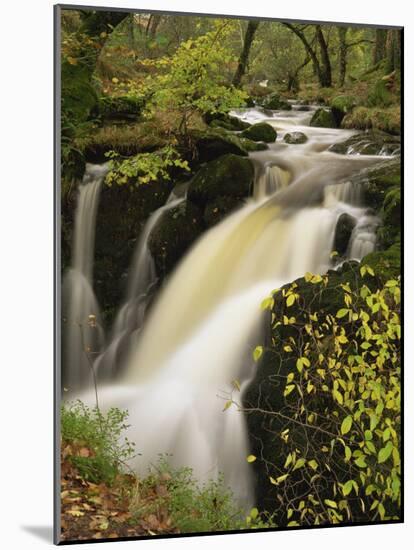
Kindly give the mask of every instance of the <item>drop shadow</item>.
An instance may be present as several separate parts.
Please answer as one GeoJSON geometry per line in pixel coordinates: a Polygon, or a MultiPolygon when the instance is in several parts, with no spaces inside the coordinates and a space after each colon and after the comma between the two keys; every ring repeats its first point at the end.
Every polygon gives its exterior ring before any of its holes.
{"type": "Polygon", "coordinates": [[[25,525],[20,527],[25,531],[46,542],[53,543],[53,526],[29,526],[25,525]]]}

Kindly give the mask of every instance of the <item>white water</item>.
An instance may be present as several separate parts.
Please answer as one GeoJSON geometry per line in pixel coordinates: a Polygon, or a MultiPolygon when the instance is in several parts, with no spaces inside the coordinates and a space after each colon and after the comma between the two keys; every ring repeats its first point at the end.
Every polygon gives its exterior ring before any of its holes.
{"type": "Polygon", "coordinates": [[[97,352],[101,351],[104,341],[99,306],[94,293],[92,281],[96,218],[100,192],[103,179],[107,171],[107,167],[87,164],[82,184],[79,189],[74,228],[74,240],[72,266],[64,278],[63,285],[64,334],[65,354],[64,369],[62,373],[63,386],[71,392],[78,389],[92,380],[92,373],[90,367],[90,362],[97,352]]]}
{"type": "MultiPolygon", "coordinates": [[[[144,322],[139,298],[153,279],[153,265],[147,249],[148,236],[164,210],[159,210],[149,220],[137,250],[129,296],[118,317],[109,349],[109,368],[117,369],[117,345],[116,336],[131,324],[126,318],[133,316],[142,333],[130,355],[122,379],[100,388],[100,403],[105,408],[116,406],[129,410],[131,427],[127,436],[136,442],[140,455],[131,464],[137,471],[144,474],[160,453],[168,453],[170,462],[176,466],[190,466],[199,481],[215,478],[221,471],[240,503],[248,507],[253,501],[251,468],[245,460],[249,452],[244,416],[234,406],[223,412],[223,406],[235,379],[242,381],[242,391],[254,376],[255,368],[251,359],[252,350],[263,340],[260,304],[271,290],[293,280],[307,272],[322,273],[332,266],[330,257],[338,218],[345,211],[356,218],[357,223],[350,240],[348,257],[359,259],[374,248],[377,221],[361,205],[361,194],[348,181],[350,176],[370,164],[378,161],[378,157],[342,156],[326,151],[334,142],[347,139],[353,132],[307,127],[312,112],[282,112],[270,117],[253,108],[237,115],[249,121],[266,120],[278,130],[278,140],[266,151],[250,154],[257,167],[254,196],[246,205],[203,235],[186,255],[159,294],[144,322]],[[284,134],[293,129],[305,132],[310,139],[301,145],[288,145],[282,142],[284,134]]],[[[94,401],[85,393],[81,399],[94,401]]]]}

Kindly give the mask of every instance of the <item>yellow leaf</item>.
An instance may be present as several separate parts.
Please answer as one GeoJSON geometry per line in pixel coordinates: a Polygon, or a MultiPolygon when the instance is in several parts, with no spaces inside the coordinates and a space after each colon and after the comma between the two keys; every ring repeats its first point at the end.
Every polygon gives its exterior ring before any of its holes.
{"type": "Polygon", "coordinates": [[[250,455],[246,457],[248,458],[246,459],[248,463],[252,463],[256,461],[257,457],[254,455],[250,455]]]}

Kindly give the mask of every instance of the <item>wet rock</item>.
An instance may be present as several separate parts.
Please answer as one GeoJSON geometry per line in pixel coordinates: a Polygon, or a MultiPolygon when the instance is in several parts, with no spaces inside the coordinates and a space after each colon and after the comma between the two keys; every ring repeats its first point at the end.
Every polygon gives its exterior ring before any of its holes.
{"type": "Polygon", "coordinates": [[[350,179],[351,183],[362,186],[364,194],[364,201],[366,205],[374,209],[379,214],[387,194],[393,187],[400,187],[401,177],[401,166],[400,157],[390,159],[363,170],[350,179]]]}
{"type": "Polygon", "coordinates": [[[230,115],[226,113],[206,113],[203,117],[206,123],[213,127],[220,127],[232,131],[241,131],[248,128],[250,124],[236,117],[230,115]]]}
{"type": "Polygon", "coordinates": [[[308,141],[308,138],[304,133],[300,132],[293,132],[286,134],[284,137],[284,141],[289,144],[302,144],[308,141]]]}
{"type": "Polygon", "coordinates": [[[336,153],[345,154],[380,155],[385,155],[389,156],[397,154],[400,152],[400,138],[378,130],[369,130],[371,131],[362,132],[355,134],[345,141],[332,145],[329,150],[336,153]]]}
{"type": "Polygon", "coordinates": [[[264,122],[260,122],[251,126],[247,129],[242,132],[241,136],[249,139],[255,141],[259,141],[267,143],[275,142],[277,135],[276,130],[269,124],[264,122]]]}
{"type": "Polygon", "coordinates": [[[96,293],[105,318],[109,321],[117,305],[121,302],[124,295],[126,282],[123,276],[129,269],[134,249],[142,228],[150,214],[155,210],[165,204],[172,187],[172,182],[160,181],[136,187],[126,185],[109,187],[104,184],[102,188],[97,213],[95,244],[95,260],[94,269],[96,285],[96,293]]]}
{"type": "Polygon", "coordinates": [[[204,221],[207,227],[211,227],[215,225],[224,219],[230,213],[243,205],[243,200],[239,198],[227,196],[222,196],[212,200],[207,203],[204,212],[204,221]]]}
{"type": "Polygon", "coordinates": [[[222,196],[226,196],[240,199],[249,196],[252,187],[254,175],[254,168],[250,159],[245,158],[232,154],[227,154],[202,166],[190,182],[188,192],[188,198],[197,205],[204,206],[210,201],[222,196]]]}
{"type": "Polygon", "coordinates": [[[281,98],[279,94],[275,92],[273,92],[261,100],[259,104],[264,108],[272,110],[291,110],[292,108],[291,104],[281,98]]]}
{"type": "Polygon", "coordinates": [[[336,227],[335,231],[334,244],[334,250],[337,251],[340,256],[342,256],[346,253],[352,232],[356,224],[355,218],[347,213],[344,213],[339,216],[336,227]]]}
{"type": "Polygon", "coordinates": [[[315,112],[310,122],[310,126],[314,127],[333,128],[337,128],[338,126],[334,117],[331,111],[327,109],[323,108],[318,108],[315,112]]]}
{"type": "Polygon", "coordinates": [[[299,105],[296,110],[300,112],[307,112],[311,110],[311,109],[312,108],[307,105],[299,105]]]}
{"type": "Polygon", "coordinates": [[[209,130],[197,131],[192,132],[191,137],[198,155],[199,162],[202,163],[211,161],[225,154],[232,154],[242,156],[247,156],[247,152],[244,148],[238,136],[230,133],[221,128],[210,128],[209,130]]]}
{"type": "Polygon", "coordinates": [[[148,243],[149,248],[155,263],[157,274],[162,277],[166,276],[171,272],[188,249],[201,234],[204,228],[202,217],[202,211],[189,200],[183,202],[171,209],[166,211],[160,221],[154,228],[150,235],[148,243]]]}

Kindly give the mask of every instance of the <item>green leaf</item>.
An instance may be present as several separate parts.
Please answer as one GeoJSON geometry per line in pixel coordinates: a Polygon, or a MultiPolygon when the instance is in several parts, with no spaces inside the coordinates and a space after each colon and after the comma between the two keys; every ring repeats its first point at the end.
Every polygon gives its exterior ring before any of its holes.
{"type": "Polygon", "coordinates": [[[294,390],[295,386],[294,384],[291,384],[287,385],[284,391],[284,394],[282,394],[286,397],[287,396],[294,390]]]}
{"type": "Polygon", "coordinates": [[[378,453],[378,462],[381,463],[386,462],[391,455],[393,448],[393,443],[390,441],[388,441],[385,447],[381,448],[379,452],[378,453]]]}
{"type": "Polygon", "coordinates": [[[342,318],[346,316],[349,312],[350,310],[346,308],[339,309],[336,315],[337,318],[342,318]]]}
{"type": "Polygon", "coordinates": [[[293,294],[291,294],[287,297],[286,302],[287,307],[291,307],[294,304],[295,300],[295,295],[293,294]]]}
{"type": "Polygon", "coordinates": [[[253,354],[253,358],[256,363],[259,360],[263,353],[263,348],[262,346],[258,346],[254,349],[253,354]]]}
{"type": "Polygon", "coordinates": [[[295,464],[292,470],[293,471],[294,471],[301,468],[305,465],[306,461],[305,458],[299,458],[295,464]]]}
{"type": "Polygon", "coordinates": [[[348,415],[343,421],[341,425],[341,431],[342,435],[343,435],[347,434],[350,430],[352,426],[353,420],[352,416],[348,415]]]}
{"type": "Polygon", "coordinates": [[[332,508],[336,508],[335,509],[338,507],[336,502],[332,500],[328,499],[325,499],[324,502],[326,505],[332,508]]]}
{"type": "Polygon", "coordinates": [[[349,480],[343,485],[342,490],[344,496],[345,496],[349,495],[352,490],[353,486],[353,484],[352,480],[349,480]]]}
{"type": "Polygon", "coordinates": [[[248,455],[246,459],[248,463],[252,463],[256,461],[257,457],[256,456],[251,454],[252,455],[248,455]]]}

